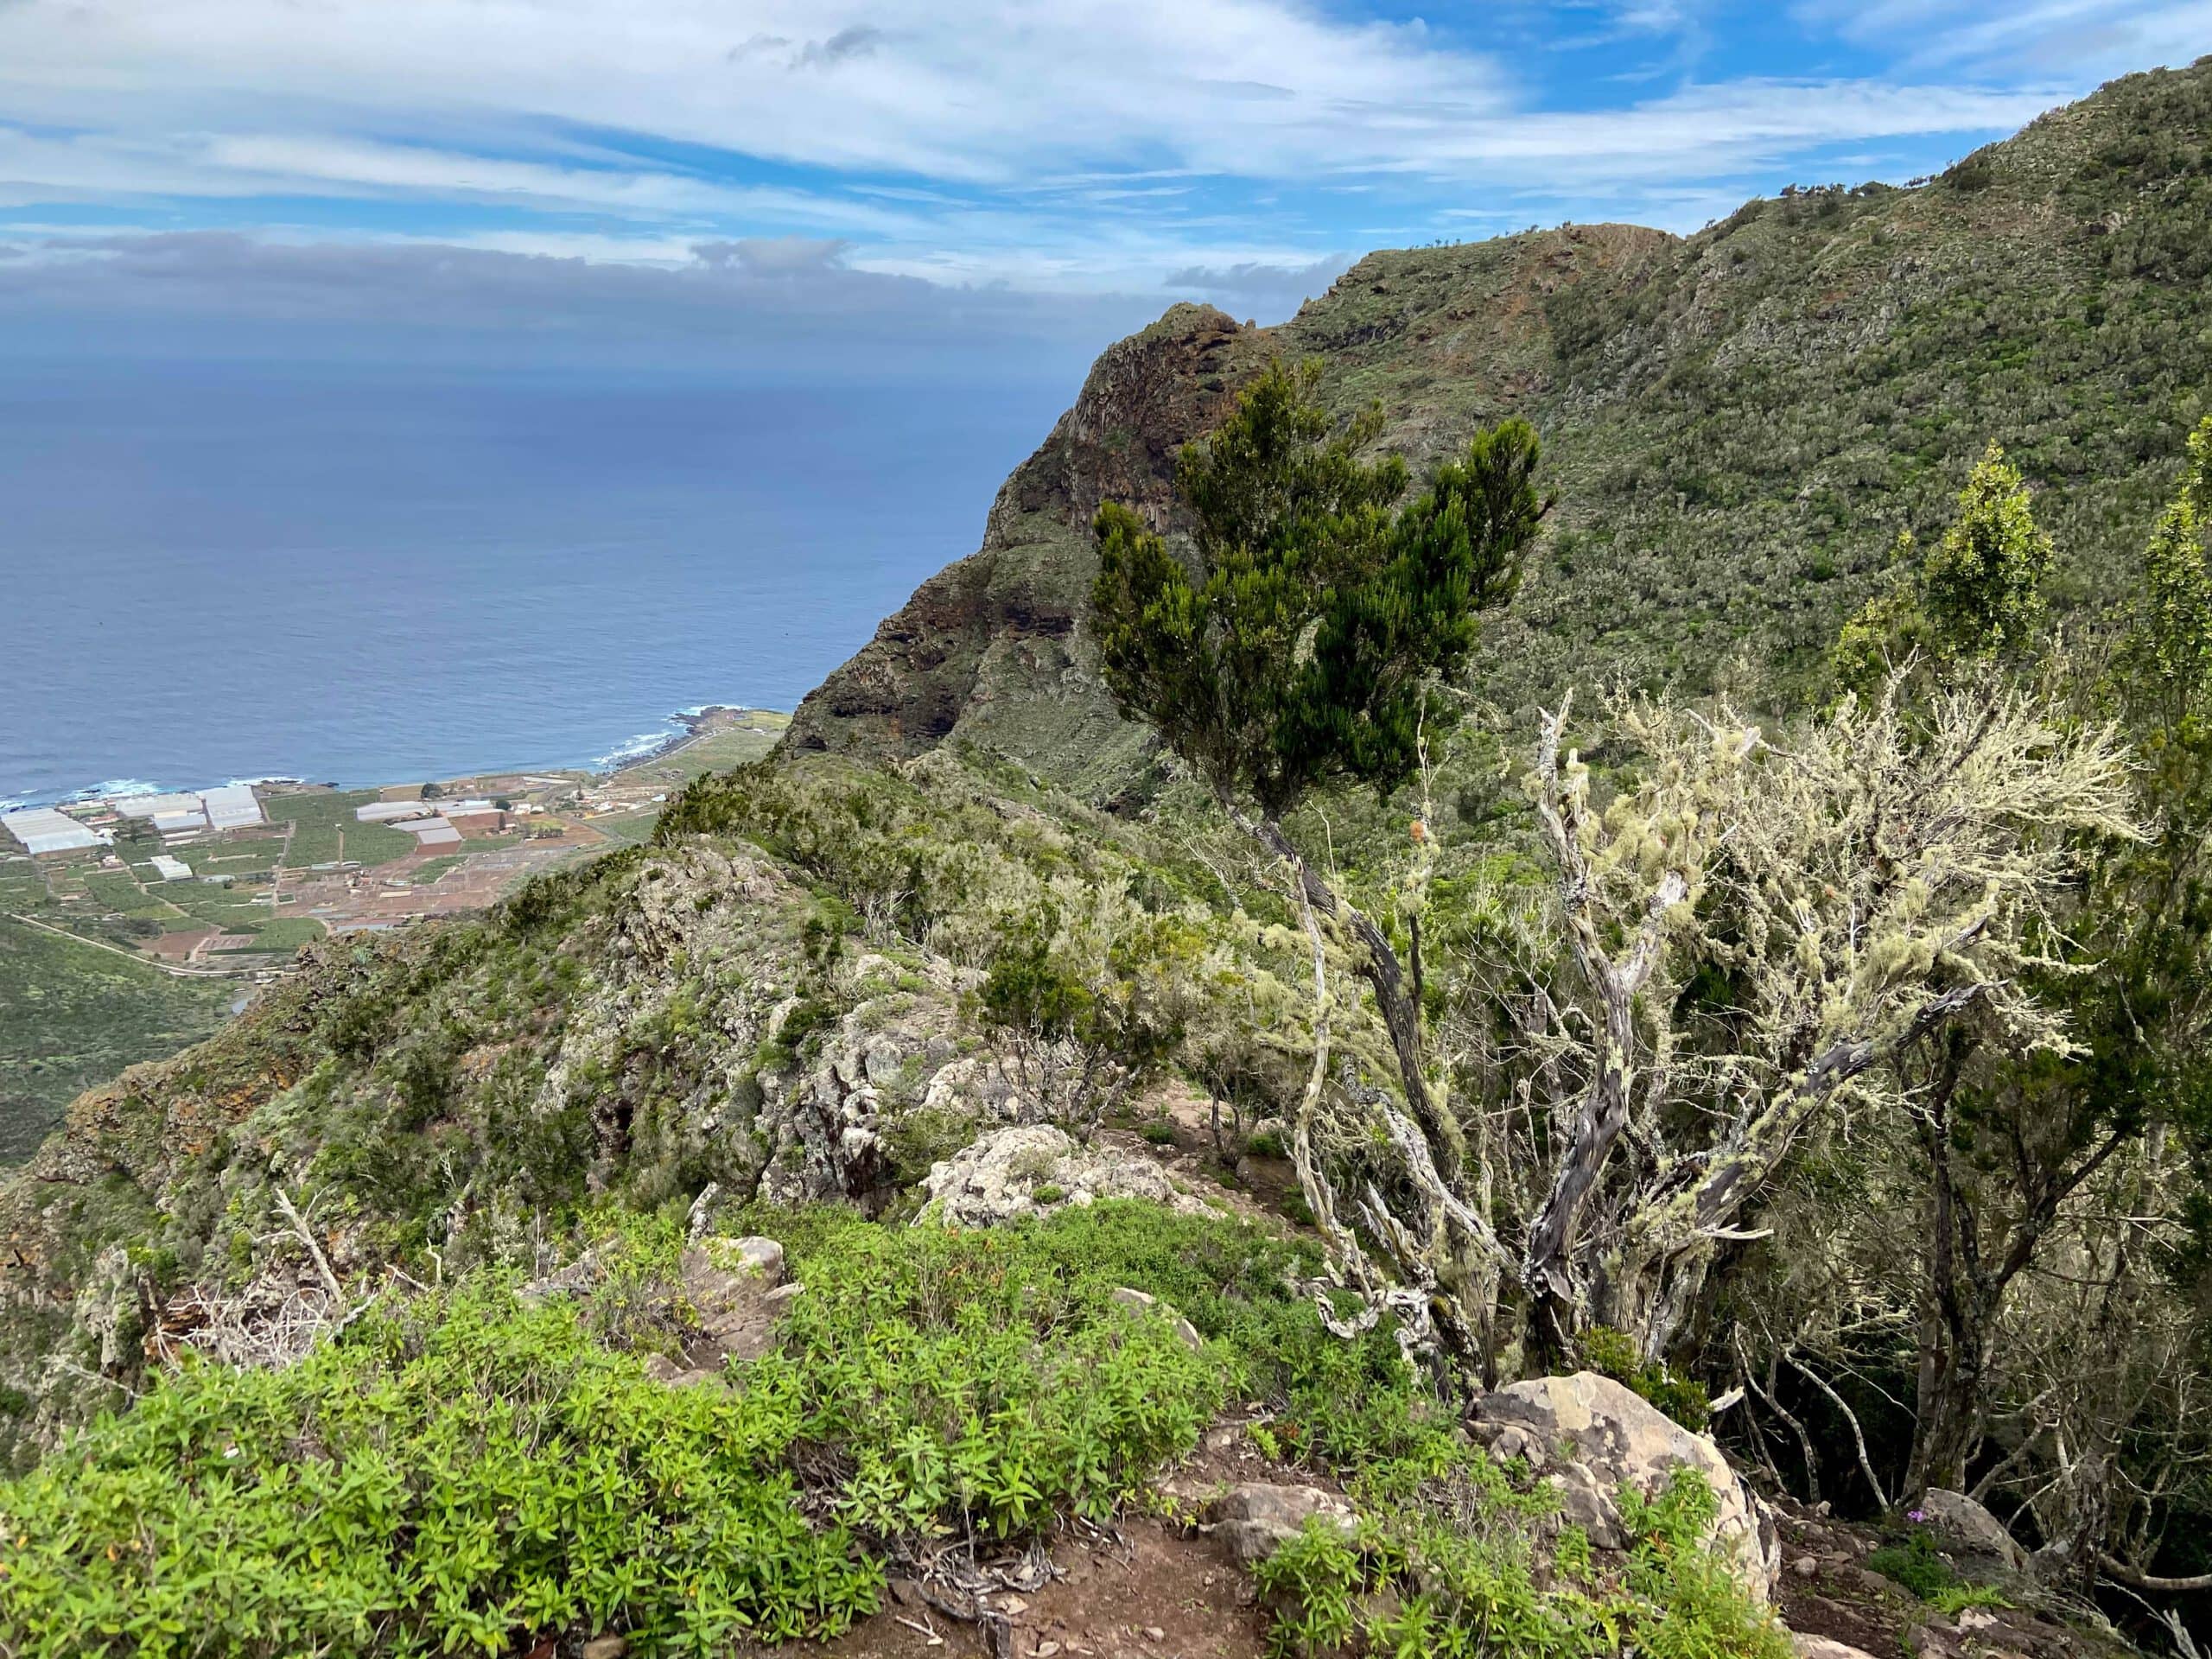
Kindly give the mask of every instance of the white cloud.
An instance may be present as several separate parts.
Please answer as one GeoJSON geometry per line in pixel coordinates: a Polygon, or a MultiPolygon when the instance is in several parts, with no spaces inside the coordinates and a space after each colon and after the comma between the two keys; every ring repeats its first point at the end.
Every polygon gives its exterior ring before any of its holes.
{"type": "MultiPolygon", "coordinates": [[[[1529,113],[1517,88],[1492,60],[1414,25],[1344,22],[1294,0],[1047,0],[988,7],[895,0],[747,0],[734,5],[704,0],[323,0],[313,8],[273,0],[22,0],[0,11],[0,103],[22,119],[114,135],[117,155],[150,137],[154,159],[232,175],[323,178],[335,187],[498,194],[623,211],[714,209],[713,184],[630,162],[626,171],[482,159],[467,151],[529,153],[584,130],[709,147],[793,164],[987,185],[1013,185],[1044,172],[1159,169],[1249,179],[1377,170],[1459,178],[1482,162],[1675,168],[1745,147],[1996,127],[2032,112],[2049,95],[1831,82],[1700,87],[1628,110],[1573,115],[1529,113]],[[399,147],[366,140],[425,130],[477,139],[399,147]],[[176,133],[213,132],[195,158],[177,155],[176,133]],[[261,130],[239,130],[242,118],[264,110],[261,130]]],[[[1625,20],[1655,29],[1681,21],[1683,7],[1625,6],[1625,20]]],[[[2093,0],[2044,0],[2037,10],[2086,10],[2093,0]]]]}
{"type": "Polygon", "coordinates": [[[364,358],[377,361],[526,361],[538,365],[615,362],[885,379],[916,373],[1033,377],[1046,363],[1071,376],[1103,345],[1162,309],[1159,295],[1049,296],[1000,287],[960,287],[851,267],[834,238],[755,238],[676,247],[662,242],[543,238],[510,247],[399,239],[368,243],[279,239],[227,232],[137,232],[44,238],[0,263],[0,349],[364,358]]]}
{"type": "Polygon", "coordinates": [[[1982,72],[2025,69],[2037,73],[2099,78],[2158,67],[2182,67],[2212,49],[2212,0],[2023,0],[1999,9],[1969,0],[1802,0],[1796,11],[1801,21],[1864,45],[1895,50],[1902,62],[1921,71],[1969,69],[1982,72]]]}
{"type": "MultiPolygon", "coordinates": [[[[1916,172],[2087,88],[2073,65],[2035,69],[2024,86],[1946,69],[2101,22],[2138,42],[2180,37],[2212,11],[2212,0],[2031,0],[2001,16],[1963,0],[1932,0],[1938,26],[1917,34],[1903,22],[1920,0],[1796,0],[1813,25],[1862,41],[1925,38],[1928,67],[1891,79],[1662,79],[1669,92],[1607,109],[1551,109],[1491,56],[1440,28],[1360,20],[1316,0],[0,0],[0,208],[88,204],[173,225],[311,219],[320,238],[391,238],[427,203],[441,240],[484,251],[684,266],[697,242],[777,234],[850,242],[846,269],[969,286],[996,282],[1062,293],[1156,293],[1173,273],[1304,269],[1357,243],[1425,240],[1442,226],[1621,216],[1683,230],[1792,176],[1808,151],[1910,148],[1916,172]]],[[[1710,0],[1597,0],[1567,10],[1612,34],[1687,37],[1713,28],[1710,0]]]]}
{"type": "Polygon", "coordinates": [[[23,0],[0,11],[0,104],[35,121],[222,127],[250,97],[348,111],[358,130],[429,118],[461,124],[563,123],[643,134],[805,164],[984,181],[1014,177],[1047,158],[1173,153],[1214,172],[1328,164],[1344,133],[1388,131],[1391,111],[1414,107],[1473,118],[1507,107],[1502,77],[1479,55],[1440,48],[1421,26],[1342,23],[1294,0],[1048,0],[988,9],[886,0],[859,6],[806,0],[661,0],[648,5],[621,0],[327,0],[310,8],[274,0],[23,0]]]}

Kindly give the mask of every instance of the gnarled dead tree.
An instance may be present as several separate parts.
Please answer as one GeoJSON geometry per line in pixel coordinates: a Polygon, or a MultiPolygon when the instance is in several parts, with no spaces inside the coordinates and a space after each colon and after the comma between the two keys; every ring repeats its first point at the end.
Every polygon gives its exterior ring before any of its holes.
{"type": "Polygon", "coordinates": [[[1562,1351],[1584,1322],[1619,1327],[1655,1358],[1681,1327],[1719,1241],[1740,1236],[1758,1196],[1808,1124],[1827,1110],[1902,1108],[1878,1061],[1972,1006],[2023,1046],[2064,1048],[2064,1020],[2028,988],[2029,969],[2054,968],[2037,943],[2082,835],[2133,836],[2120,743],[2108,730],[2066,726],[2029,696],[1983,685],[1942,695],[1911,722],[1886,690],[1771,740],[1725,712],[1709,718],[1635,701],[1616,701],[1612,724],[1639,753],[1639,778],[1600,807],[1588,768],[1562,746],[1567,712],[1545,719],[1534,780],[1572,970],[1567,983],[1541,993],[1583,1017],[1553,1021],[1535,1058],[1555,1128],[1549,1194],[1530,1223],[1522,1268],[1537,1352],[1562,1351]]]}

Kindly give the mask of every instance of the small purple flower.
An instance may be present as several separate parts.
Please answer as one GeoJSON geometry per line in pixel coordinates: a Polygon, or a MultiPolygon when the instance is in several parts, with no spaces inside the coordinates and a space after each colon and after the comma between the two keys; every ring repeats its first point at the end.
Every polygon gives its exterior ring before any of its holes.
{"type": "Polygon", "coordinates": [[[1908,1512],[1907,1519],[1914,1522],[1923,1522],[1926,1518],[1926,1510],[1916,1509],[1908,1512]]]}

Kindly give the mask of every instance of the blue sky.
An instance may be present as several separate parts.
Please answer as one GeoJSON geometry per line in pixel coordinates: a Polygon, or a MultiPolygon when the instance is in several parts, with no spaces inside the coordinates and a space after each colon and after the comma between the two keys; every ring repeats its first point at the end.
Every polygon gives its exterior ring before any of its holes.
{"type": "Polygon", "coordinates": [[[1561,222],[1627,219],[1684,232],[1789,182],[1910,179],[2120,73],[2212,52],[2212,0],[1795,0],[1413,4],[1394,0],[0,0],[0,346],[150,352],[227,340],[238,350],[486,350],[551,359],[606,352],[796,364],[842,340],[853,355],[954,349],[975,364],[1092,346],[1181,296],[1279,319],[1363,251],[1561,222]]]}

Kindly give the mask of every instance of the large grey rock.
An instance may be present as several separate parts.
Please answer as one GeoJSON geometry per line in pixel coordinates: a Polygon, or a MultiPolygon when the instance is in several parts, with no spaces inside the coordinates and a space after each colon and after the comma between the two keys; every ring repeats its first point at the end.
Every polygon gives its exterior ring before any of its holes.
{"type": "Polygon", "coordinates": [[[983,1227],[995,1225],[1065,1205],[1088,1205],[1102,1198],[1146,1198],[1185,1213],[1202,1213],[1205,1205],[1177,1188],[1157,1163],[1144,1156],[1099,1147],[1080,1147],[1065,1132],[1049,1125],[1010,1127],[985,1135],[951,1159],[934,1165],[924,1185],[931,1201],[924,1212],[948,1225],[983,1227]],[[1039,1205],[1035,1195],[1041,1189],[1057,1189],[1050,1203],[1039,1205]]]}
{"type": "Polygon", "coordinates": [[[1914,1511],[1922,1521],[1951,1542],[1971,1552],[1994,1557],[2015,1572],[2025,1570],[2026,1554],[1993,1513],[1974,1498],[1948,1489],[1931,1488],[1926,1491],[1914,1511]]]}
{"type": "Polygon", "coordinates": [[[1872,1659],[1864,1650],[1827,1637],[1790,1631],[1789,1638],[1796,1659],[1872,1659]]]}
{"type": "Polygon", "coordinates": [[[1780,1567],[1779,1543],[1772,1518],[1710,1440],[1683,1428],[1619,1382],[1587,1371],[1519,1382],[1485,1395],[1477,1408],[1481,1423],[1497,1429],[1518,1429],[1538,1445],[1564,1457],[1568,1466],[1552,1474],[1570,1516],[1586,1528],[1594,1544],[1616,1548],[1625,1542],[1615,1495],[1626,1484],[1648,1495],[1664,1486],[1675,1467],[1692,1467],[1704,1477],[1719,1501],[1710,1541],[1756,1599],[1770,1599],[1780,1567]]]}
{"type": "Polygon", "coordinates": [[[1208,1509],[1208,1517],[1240,1561],[1249,1566],[1268,1559],[1317,1516],[1349,1535],[1356,1527],[1357,1516],[1351,1505],[1340,1497],[1310,1487],[1255,1482],[1233,1487],[1214,1500],[1208,1509]]]}

